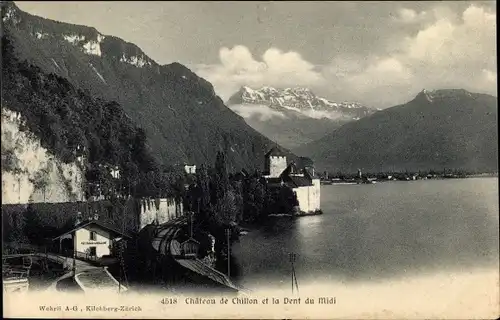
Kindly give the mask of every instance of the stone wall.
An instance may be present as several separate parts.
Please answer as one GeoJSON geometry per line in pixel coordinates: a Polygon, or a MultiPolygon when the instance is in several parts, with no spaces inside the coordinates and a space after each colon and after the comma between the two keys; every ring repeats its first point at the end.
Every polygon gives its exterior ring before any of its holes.
{"type": "Polygon", "coordinates": [[[147,224],[156,223],[161,224],[169,221],[170,220],[183,215],[183,207],[182,202],[178,202],[173,198],[163,198],[159,199],[143,199],[139,200],[140,212],[140,229],[144,228],[147,224]]]}

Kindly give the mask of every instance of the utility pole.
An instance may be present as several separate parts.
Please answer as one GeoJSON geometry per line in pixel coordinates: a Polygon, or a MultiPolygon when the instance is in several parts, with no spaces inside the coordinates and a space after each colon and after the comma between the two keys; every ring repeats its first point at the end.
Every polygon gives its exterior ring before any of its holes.
{"type": "Polygon", "coordinates": [[[227,260],[228,278],[230,278],[230,239],[231,231],[228,227],[226,230],[225,228],[225,232],[227,240],[227,247],[228,245],[227,252],[227,260]]]}
{"type": "Polygon", "coordinates": [[[295,253],[291,253],[290,252],[289,257],[291,263],[292,271],[292,295],[294,292],[294,285],[296,288],[298,294],[299,292],[298,287],[297,280],[294,267],[294,263],[297,255],[295,253]]]}
{"type": "Polygon", "coordinates": [[[73,276],[75,279],[76,275],[76,230],[73,234],[73,276]]]}
{"type": "Polygon", "coordinates": [[[22,178],[18,177],[18,193],[19,205],[21,202],[21,179],[22,178]]]}
{"type": "Polygon", "coordinates": [[[193,218],[194,214],[191,210],[189,213],[190,223],[190,238],[193,238],[193,218]]]}

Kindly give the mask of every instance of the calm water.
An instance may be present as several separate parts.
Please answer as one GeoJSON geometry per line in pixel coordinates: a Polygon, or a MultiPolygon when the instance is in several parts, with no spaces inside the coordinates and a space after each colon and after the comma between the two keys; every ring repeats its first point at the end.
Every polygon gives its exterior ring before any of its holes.
{"type": "Polygon", "coordinates": [[[331,280],[348,282],[396,278],[438,271],[467,271],[477,267],[498,268],[499,235],[498,178],[474,178],[455,180],[437,180],[406,182],[390,182],[371,185],[342,185],[322,186],[322,209],[325,213],[320,216],[302,217],[294,220],[284,218],[276,219],[265,226],[244,236],[233,247],[235,266],[234,271],[239,282],[251,288],[262,286],[289,286],[291,274],[288,253],[297,252],[296,270],[297,278],[302,282],[311,281],[318,282],[331,280]]]}

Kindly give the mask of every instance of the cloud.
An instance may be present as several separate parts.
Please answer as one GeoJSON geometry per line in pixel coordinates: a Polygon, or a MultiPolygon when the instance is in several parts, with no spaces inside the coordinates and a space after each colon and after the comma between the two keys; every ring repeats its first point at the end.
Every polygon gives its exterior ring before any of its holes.
{"type": "MultiPolygon", "coordinates": [[[[496,14],[476,5],[471,5],[458,17],[452,17],[446,10],[434,9],[435,19],[413,34],[390,44],[391,50],[387,50],[387,55],[358,57],[359,66],[354,65],[352,58],[338,57],[333,60],[331,66],[325,70],[326,80],[334,84],[329,94],[347,99],[360,99],[363,103],[374,106],[386,107],[407,101],[421,89],[460,88],[476,92],[482,92],[496,95],[496,14]]],[[[414,18],[413,12],[405,11],[404,15],[408,19],[414,18]]]]}
{"type": "Polygon", "coordinates": [[[406,23],[414,23],[419,22],[427,18],[428,15],[426,11],[424,11],[417,13],[415,10],[406,8],[402,8],[398,10],[398,15],[394,18],[397,22],[406,23]]]}
{"type": "Polygon", "coordinates": [[[324,80],[321,73],[317,71],[314,65],[302,58],[300,54],[292,51],[284,52],[276,48],[269,48],[262,56],[260,61],[255,59],[250,51],[246,46],[238,45],[231,48],[224,47],[220,49],[219,56],[220,63],[212,65],[198,65],[194,67],[198,74],[212,83],[217,93],[225,100],[242,86],[245,85],[252,87],[271,86],[277,87],[298,86],[310,87],[322,84],[324,80]]]}
{"type": "Polygon", "coordinates": [[[265,121],[269,120],[273,118],[287,118],[284,114],[276,110],[271,109],[269,106],[263,105],[254,105],[239,104],[235,105],[231,105],[230,108],[235,112],[242,117],[246,119],[256,118],[261,121],[265,121]]]}
{"type": "Polygon", "coordinates": [[[311,118],[317,119],[321,119],[325,118],[327,119],[336,120],[341,119],[345,117],[346,116],[338,112],[334,111],[329,112],[320,110],[306,110],[301,113],[311,118]]]}
{"type": "Polygon", "coordinates": [[[225,100],[243,85],[258,88],[265,86],[284,87],[303,86],[314,90],[317,94],[336,101],[346,101],[359,102],[369,106],[383,108],[406,102],[423,89],[461,88],[471,91],[497,95],[496,50],[496,13],[476,4],[470,5],[457,14],[442,4],[426,11],[420,11],[404,8],[398,12],[397,21],[393,19],[387,22],[397,28],[403,21],[409,25],[385,38],[381,38],[380,47],[375,50],[365,50],[356,54],[332,52],[333,60],[325,65],[319,66],[308,61],[295,51],[284,52],[276,48],[270,48],[257,60],[247,47],[240,45],[229,48],[221,48],[219,54],[219,63],[210,65],[199,65],[194,68],[200,76],[204,77],[213,84],[217,93],[225,100]]]}

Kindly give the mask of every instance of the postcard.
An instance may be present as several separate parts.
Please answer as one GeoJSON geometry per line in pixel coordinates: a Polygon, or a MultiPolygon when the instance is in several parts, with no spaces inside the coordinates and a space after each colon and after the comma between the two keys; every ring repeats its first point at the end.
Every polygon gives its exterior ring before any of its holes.
{"type": "Polygon", "coordinates": [[[500,316],[497,66],[495,1],[394,2],[326,1],[108,1],[90,2],[2,1],[2,108],[1,112],[3,316],[7,318],[292,319],[495,319],[500,316]]]}

